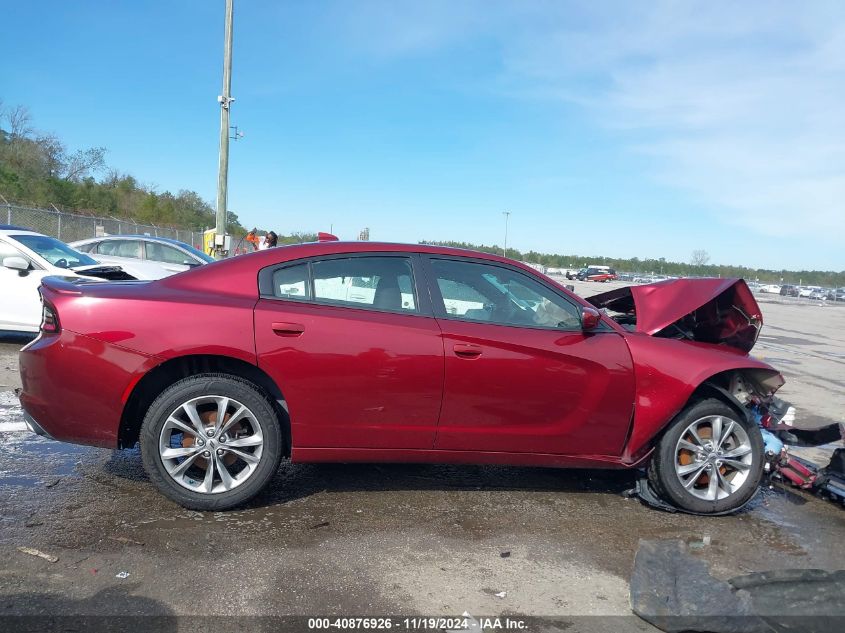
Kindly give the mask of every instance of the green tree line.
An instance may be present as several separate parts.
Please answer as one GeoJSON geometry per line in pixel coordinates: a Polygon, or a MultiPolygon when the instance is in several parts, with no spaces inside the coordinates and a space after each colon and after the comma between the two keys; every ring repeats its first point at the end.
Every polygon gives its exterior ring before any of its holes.
{"type": "MultiPolygon", "coordinates": [[[[105,158],[107,150],[101,146],[70,151],[62,140],[54,134],[41,132],[34,128],[28,111],[24,106],[6,107],[0,101],[0,192],[7,200],[30,206],[45,207],[52,205],[89,214],[131,219],[137,222],[197,230],[215,226],[215,209],[196,192],[188,190],[158,192],[152,187],[143,185],[132,176],[107,167],[105,158]]],[[[246,233],[235,214],[230,214],[229,222],[231,233],[246,233]]]]}
{"type": "MultiPolygon", "coordinates": [[[[642,259],[636,257],[628,259],[605,256],[593,256],[552,254],[533,251],[522,252],[509,246],[507,256],[517,260],[540,264],[549,267],[575,269],[594,264],[607,265],[621,272],[662,274],[668,276],[733,277],[770,283],[783,283],[839,287],[845,286],[845,271],[799,271],[754,269],[742,266],[729,265],[689,263],[668,261],[664,258],[642,259]]],[[[466,242],[450,241],[423,241],[422,243],[468,249],[502,255],[503,247],[496,245],[478,245],[466,242]]],[[[697,262],[708,259],[701,251],[694,251],[691,260],[697,262]]]]}

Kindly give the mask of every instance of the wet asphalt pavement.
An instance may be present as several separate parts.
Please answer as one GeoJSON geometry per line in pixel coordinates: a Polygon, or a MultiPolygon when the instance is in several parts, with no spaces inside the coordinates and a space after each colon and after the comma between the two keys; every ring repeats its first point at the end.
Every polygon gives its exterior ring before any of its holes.
{"type": "MultiPolygon", "coordinates": [[[[693,554],[710,563],[712,574],[723,579],[752,571],[793,568],[845,569],[845,510],[795,490],[765,489],[748,510],[734,516],[707,518],[661,513],[621,495],[635,480],[636,473],[429,465],[283,465],[268,490],[243,510],[224,513],[189,512],[160,497],[144,475],[138,450],[121,452],[59,444],[20,430],[20,411],[9,390],[15,386],[17,341],[0,343],[0,617],[31,614],[136,615],[268,615],[499,614],[558,616],[629,615],[628,582],[639,539],[681,539],[693,554]],[[34,548],[57,562],[19,551],[19,547],[34,548]]],[[[601,620],[588,618],[561,625],[558,630],[602,630],[601,620]]],[[[652,630],[644,622],[633,617],[613,622],[614,630],[652,630]]]]}

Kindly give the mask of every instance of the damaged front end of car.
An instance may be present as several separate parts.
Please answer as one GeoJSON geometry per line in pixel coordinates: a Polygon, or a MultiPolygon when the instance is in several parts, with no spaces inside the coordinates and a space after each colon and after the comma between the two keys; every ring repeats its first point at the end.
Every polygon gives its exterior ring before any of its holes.
{"type": "Polygon", "coordinates": [[[588,297],[587,301],[606,312],[613,320],[630,330],[654,336],[725,345],[747,352],[753,348],[763,323],[761,311],[749,288],[742,279],[674,279],[646,285],[626,287],[588,297]]]}

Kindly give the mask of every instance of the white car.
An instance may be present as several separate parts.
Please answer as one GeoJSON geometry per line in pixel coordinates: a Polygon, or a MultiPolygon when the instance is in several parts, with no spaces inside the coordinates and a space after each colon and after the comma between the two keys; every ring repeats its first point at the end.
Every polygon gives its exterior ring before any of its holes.
{"type": "Polygon", "coordinates": [[[98,261],[109,264],[116,264],[137,278],[150,280],[163,278],[191,268],[213,262],[214,259],[188,244],[173,239],[142,235],[113,235],[77,241],[70,244],[73,248],[89,254],[98,261]]]}
{"type": "Polygon", "coordinates": [[[776,284],[768,284],[759,286],[759,292],[761,293],[780,294],[781,286],[776,284]]]}
{"type": "Polygon", "coordinates": [[[73,249],[59,240],[24,228],[0,225],[0,287],[3,295],[0,301],[0,331],[37,332],[40,325],[42,310],[38,288],[43,277],[51,275],[74,276],[104,280],[130,280],[135,278],[117,266],[106,266],[88,256],[73,249]]]}

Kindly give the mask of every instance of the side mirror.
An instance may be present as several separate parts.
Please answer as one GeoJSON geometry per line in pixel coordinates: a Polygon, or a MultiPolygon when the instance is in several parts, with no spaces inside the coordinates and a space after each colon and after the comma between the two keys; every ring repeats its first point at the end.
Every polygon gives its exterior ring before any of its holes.
{"type": "Polygon", "coordinates": [[[2,265],[7,268],[20,271],[25,271],[29,270],[29,262],[25,258],[18,256],[8,256],[2,259],[2,265]]]}
{"type": "Polygon", "coordinates": [[[581,321],[582,330],[586,331],[594,329],[599,325],[601,318],[600,312],[594,308],[582,306],[581,321]]]}
{"type": "Polygon", "coordinates": [[[189,260],[187,259],[181,263],[184,265],[186,265],[191,268],[195,267],[200,266],[199,262],[197,262],[194,260],[189,260]]]}

